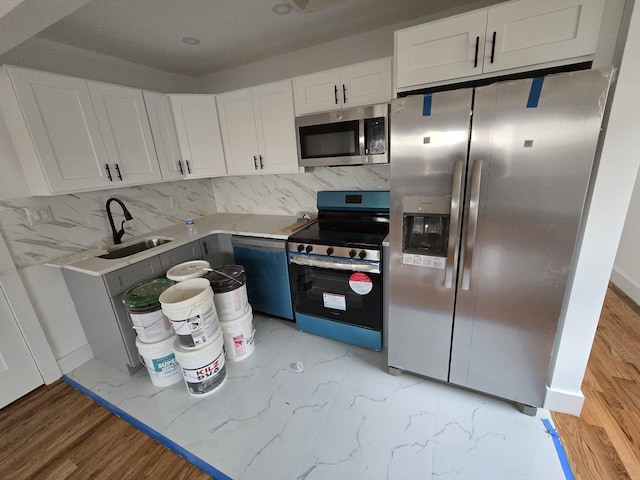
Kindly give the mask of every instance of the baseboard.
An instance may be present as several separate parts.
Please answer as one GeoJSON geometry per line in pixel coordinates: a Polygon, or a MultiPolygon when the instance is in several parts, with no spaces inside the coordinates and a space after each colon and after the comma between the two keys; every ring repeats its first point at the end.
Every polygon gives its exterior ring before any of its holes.
{"type": "Polygon", "coordinates": [[[640,305],[640,286],[626,276],[614,267],[610,279],[612,283],[629,297],[637,304],[640,305]]]}
{"type": "Polygon", "coordinates": [[[93,354],[88,343],[79,348],[57,360],[58,365],[63,374],[67,374],[93,358],[93,354]]]}
{"type": "Polygon", "coordinates": [[[584,403],[585,398],[581,391],[575,392],[564,391],[553,389],[547,386],[545,400],[543,406],[545,409],[556,412],[570,414],[579,417],[584,403]]]}

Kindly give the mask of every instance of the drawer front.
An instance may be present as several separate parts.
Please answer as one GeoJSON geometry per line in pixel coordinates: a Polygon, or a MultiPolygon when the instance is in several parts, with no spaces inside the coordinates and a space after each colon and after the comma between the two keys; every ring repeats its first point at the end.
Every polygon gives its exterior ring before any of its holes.
{"type": "Polygon", "coordinates": [[[111,298],[124,292],[131,287],[143,281],[164,276],[164,272],[159,257],[156,256],[128,266],[118,270],[104,275],[105,284],[111,298]]]}
{"type": "Polygon", "coordinates": [[[159,256],[162,267],[165,272],[175,265],[185,262],[200,259],[202,259],[202,254],[199,240],[190,243],[160,254],[159,256]]]}

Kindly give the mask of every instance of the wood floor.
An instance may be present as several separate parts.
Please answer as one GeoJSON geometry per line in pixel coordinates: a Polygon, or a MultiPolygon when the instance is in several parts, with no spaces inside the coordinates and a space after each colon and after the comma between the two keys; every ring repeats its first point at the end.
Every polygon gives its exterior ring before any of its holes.
{"type": "Polygon", "coordinates": [[[575,476],[576,480],[610,480],[625,479],[640,480],[640,308],[614,286],[608,290],[582,388],[585,400],[580,418],[563,414],[551,413],[575,476]]]}
{"type": "Polygon", "coordinates": [[[0,479],[49,479],[54,480],[77,479],[168,479],[203,480],[211,477],[148,436],[114,415],[62,381],[58,381],[53,385],[41,387],[28,395],[0,410],[0,479]]]}

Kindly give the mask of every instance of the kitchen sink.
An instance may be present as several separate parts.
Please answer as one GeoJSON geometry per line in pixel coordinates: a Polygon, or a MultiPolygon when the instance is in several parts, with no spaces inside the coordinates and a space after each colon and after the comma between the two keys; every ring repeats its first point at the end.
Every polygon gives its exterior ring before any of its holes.
{"type": "Polygon", "coordinates": [[[118,259],[123,258],[173,241],[171,238],[163,237],[154,237],[139,241],[115,246],[108,248],[107,253],[99,256],[99,258],[110,259],[118,259]]]}

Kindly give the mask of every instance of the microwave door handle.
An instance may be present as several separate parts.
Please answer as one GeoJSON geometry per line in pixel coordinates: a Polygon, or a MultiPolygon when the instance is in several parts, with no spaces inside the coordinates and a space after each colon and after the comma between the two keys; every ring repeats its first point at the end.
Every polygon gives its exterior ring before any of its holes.
{"type": "Polygon", "coordinates": [[[462,182],[463,162],[458,160],[454,162],[451,204],[451,211],[450,224],[451,228],[449,234],[446,263],[445,272],[445,280],[444,287],[450,289],[453,285],[453,274],[454,268],[457,263],[457,251],[459,244],[459,234],[461,226],[461,217],[460,213],[462,192],[462,182]]]}
{"type": "Polygon", "coordinates": [[[482,166],[482,160],[476,160],[473,165],[472,170],[469,209],[470,214],[469,217],[464,259],[463,265],[462,286],[462,290],[469,290],[470,286],[471,272],[473,264],[473,258],[476,240],[479,203],[482,166]]]}

